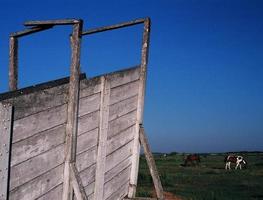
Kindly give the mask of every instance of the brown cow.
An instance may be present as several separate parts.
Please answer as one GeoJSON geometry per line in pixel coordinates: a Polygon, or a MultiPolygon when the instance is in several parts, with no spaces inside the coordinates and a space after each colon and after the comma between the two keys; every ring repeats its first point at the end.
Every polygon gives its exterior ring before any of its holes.
{"type": "Polygon", "coordinates": [[[182,166],[186,166],[190,163],[192,165],[199,165],[200,161],[200,156],[196,154],[189,154],[191,155],[187,155],[184,160],[184,165],[182,166]]]}

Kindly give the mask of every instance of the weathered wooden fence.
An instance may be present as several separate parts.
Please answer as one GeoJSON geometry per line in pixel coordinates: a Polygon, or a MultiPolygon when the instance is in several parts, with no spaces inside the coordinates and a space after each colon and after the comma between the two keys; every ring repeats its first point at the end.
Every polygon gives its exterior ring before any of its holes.
{"type": "Polygon", "coordinates": [[[115,200],[135,196],[137,180],[140,149],[139,135],[143,112],[148,45],[149,41],[149,18],[81,32],[82,21],[33,21],[25,24],[37,26],[27,30],[13,34],[10,39],[10,87],[12,91],[0,95],[0,178],[1,182],[0,193],[0,200],[29,200],[33,199],[44,200],[71,199],[73,195],[75,199],[115,200]],[[17,90],[17,37],[50,28],[54,25],[67,25],[73,23],[72,48],[71,78],[65,78],[26,88],[17,90]],[[136,67],[88,79],[85,74],[79,75],[79,55],[81,35],[86,35],[136,24],[144,22],[144,28],[141,65],[136,67]]]}
{"type": "MultiPolygon", "coordinates": [[[[78,131],[76,157],[76,165],[87,196],[90,197],[94,196],[95,186],[99,188],[99,192],[104,195],[104,199],[116,199],[127,194],[129,184],[131,169],[134,140],[136,133],[136,129],[138,110],[138,102],[140,67],[136,67],[130,69],[90,79],[82,78],[81,84],[79,104],[78,125],[78,131]]],[[[1,95],[1,100],[2,108],[5,108],[5,112],[0,112],[5,116],[1,116],[1,122],[5,119],[8,124],[3,126],[8,127],[7,133],[1,134],[9,134],[10,120],[13,116],[13,130],[10,177],[10,199],[14,200],[21,199],[61,199],[65,154],[65,136],[66,116],[68,97],[68,79],[62,79],[56,81],[29,88],[24,89],[1,95]],[[13,114],[9,104],[15,108],[13,114]]]]}

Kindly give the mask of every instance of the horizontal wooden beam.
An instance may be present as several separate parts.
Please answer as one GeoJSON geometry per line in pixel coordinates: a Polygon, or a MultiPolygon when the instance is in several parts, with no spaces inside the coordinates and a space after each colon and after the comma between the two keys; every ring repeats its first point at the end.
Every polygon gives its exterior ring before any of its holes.
{"type": "Polygon", "coordinates": [[[132,21],[120,23],[118,24],[107,26],[96,28],[85,31],[82,32],[82,35],[86,35],[95,33],[102,32],[110,30],[112,30],[121,28],[135,25],[143,23],[145,23],[143,22],[149,18],[143,18],[141,19],[137,19],[132,21]]]}
{"type": "Polygon", "coordinates": [[[35,26],[50,25],[70,25],[80,23],[81,20],[79,19],[64,19],[60,20],[50,20],[36,21],[38,20],[34,21],[28,21],[23,24],[26,26],[35,26]]]}
{"type": "Polygon", "coordinates": [[[22,31],[16,32],[10,34],[10,37],[20,37],[32,34],[33,33],[39,32],[45,30],[49,29],[53,27],[53,25],[48,25],[46,26],[42,26],[32,27],[31,29],[27,29],[22,31]]]}

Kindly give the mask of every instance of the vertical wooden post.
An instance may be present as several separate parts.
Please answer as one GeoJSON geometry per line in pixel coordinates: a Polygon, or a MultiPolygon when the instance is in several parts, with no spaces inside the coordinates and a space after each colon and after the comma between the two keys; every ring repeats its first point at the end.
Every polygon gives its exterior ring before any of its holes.
{"type": "Polygon", "coordinates": [[[9,187],[10,159],[11,148],[12,128],[12,116],[13,112],[12,110],[12,106],[0,103],[0,200],[8,200],[9,187]]]}
{"type": "Polygon", "coordinates": [[[160,179],[157,168],[155,163],[154,158],[151,152],[150,147],[148,143],[147,137],[145,133],[144,129],[141,125],[140,130],[140,140],[142,147],[143,145],[144,152],[147,162],[150,172],[150,173],[152,177],[155,189],[157,196],[158,199],[163,200],[164,200],[164,197],[162,185],[160,179]]]}
{"type": "Polygon", "coordinates": [[[17,89],[18,70],[18,41],[16,37],[12,37],[11,35],[9,42],[9,90],[12,91],[17,89]]]}
{"type": "Polygon", "coordinates": [[[79,88],[80,82],[79,84],[80,64],[80,53],[81,35],[83,22],[81,20],[73,25],[72,44],[72,52],[71,59],[70,76],[69,89],[68,102],[67,117],[66,132],[65,155],[64,177],[63,188],[63,200],[71,200],[73,196],[73,190],[72,186],[70,182],[71,172],[70,167],[70,163],[75,162],[76,156],[77,129],[78,117],[79,92],[79,88]]]}
{"type": "Polygon", "coordinates": [[[110,82],[106,79],[108,78],[103,76],[101,79],[101,92],[100,113],[99,134],[98,145],[98,149],[96,166],[95,185],[94,195],[94,199],[99,200],[103,200],[104,182],[105,171],[106,153],[107,138],[108,126],[109,111],[110,91],[110,82]]]}
{"type": "Polygon", "coordinates": [[[132,164],[130,180],[129,186],[128,197],[130,198],[134,198],[136,193],[137,180],[138,174],[139,164],[140,148],[139,135],[140,127],[140,123],[141,125],[143,120],[144,102],[145,92],[146,76],[148,60],[149,38],[150,40],[150,20],[148,17],[144,22],[144,27],[143,38],[141,54],[141,70],[140,75],[139,92],[138,97],[137,114],[136,131],[134,139],[132,164]]]}

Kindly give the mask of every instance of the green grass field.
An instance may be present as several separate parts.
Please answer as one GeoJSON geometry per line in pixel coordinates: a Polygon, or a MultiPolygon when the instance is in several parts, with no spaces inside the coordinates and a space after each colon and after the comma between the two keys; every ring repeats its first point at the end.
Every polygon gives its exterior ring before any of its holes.
{"type": "MultiPolygon", "coordinates": [[[[209,154],[201,155],[201,162],[199,166],[183,167],[179,165],[183,163],[184,154],[179,154],[174,153],[166,155],[168,157],[164,157],[161,155],[155,155],[155,159],[158,170],[161,177],[162,184],[165,191],[170,192],[183,199],[198,200],[236,200],[263,199],[263,153],[244,153],[238,155],[243,155],[248,162],[248,166],[247,169],[238,170],[234,170],[234,165],[231,166],[232,170],[227,172],[224,168],[224,156],[227,154],[209,154]]],[[[152,197],[153,184],[149,173],[147,164],[144,156],[142,155],[140,159],[140,166],[138,178],[138,183],[137,196],[144,197],[152,197]]]]}

